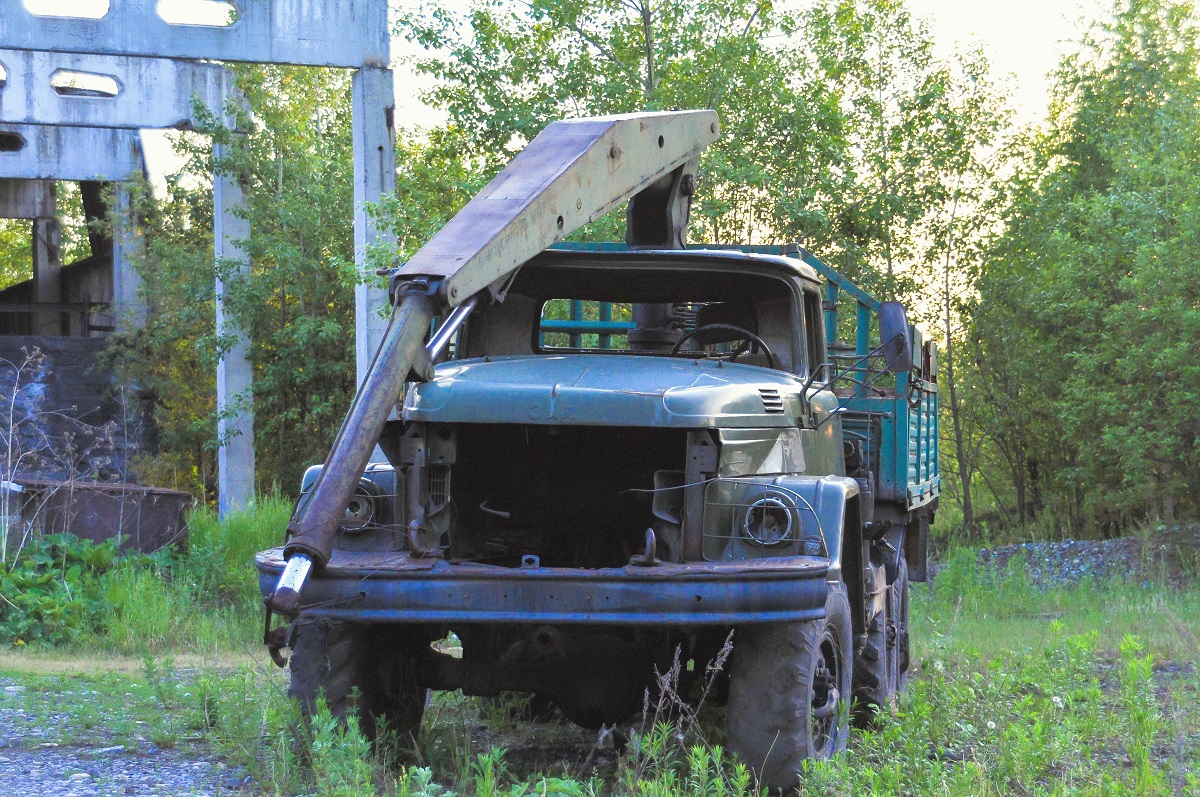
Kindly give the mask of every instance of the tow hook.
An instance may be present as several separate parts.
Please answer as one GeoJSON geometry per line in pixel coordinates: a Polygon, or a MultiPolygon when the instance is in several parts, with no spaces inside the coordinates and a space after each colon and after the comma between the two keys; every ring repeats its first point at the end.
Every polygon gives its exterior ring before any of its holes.
{"type": "Polygon", "coordinates": [[[645,546],[645,550],[643,554],[631,556],[630,565],[641,567],[653,567],[659,564],[656,554],[657,543],[655,534],[652,528],[646,529],[645,546]]]}
{"type": "Polygon", "coordinates": [[[264,634],[263,641],[273,662],[280,668],[286,667],[289,658],[282,654],[282,649],[288,646],[288,625],[271,629],[270,625],[273,612],[268,608],[266,612],[264,634]]]}
{"type": "Polygon", "coordinates": [[[817,709],[814,713],[814,719],[825,719],[834,716],[837,712],[837,704],[840,698],[839,692],[837,688],[831,688],[825,705],[817,709]]]}

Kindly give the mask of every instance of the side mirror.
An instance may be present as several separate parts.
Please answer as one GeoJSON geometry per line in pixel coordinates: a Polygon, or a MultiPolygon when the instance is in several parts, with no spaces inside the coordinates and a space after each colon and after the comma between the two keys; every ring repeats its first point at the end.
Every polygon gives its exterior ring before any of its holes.
{"type": "Polygon", "coordinates": [[[913,348],[910,330],[903,305],[894,301],[884,301],[879,306],[879,319],[881,343],[879,350],[885,361],[884,369],[891,373],[901,373],[909,371],[913,366],[913,348]]]}

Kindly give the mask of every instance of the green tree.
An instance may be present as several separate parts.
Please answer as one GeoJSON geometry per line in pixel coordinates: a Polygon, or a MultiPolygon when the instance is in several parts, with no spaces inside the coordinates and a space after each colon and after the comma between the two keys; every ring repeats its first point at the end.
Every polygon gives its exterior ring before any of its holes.
{"type": "Polygon", "coordinates": [[[1065,59],[1059,71],[1051,118],[1045,129],[1026,138],[1016,150],[1003,231],[989,246],[987,271],[979,284],[981,310],[973,327],[984,366],[981,388],[1004,418],[1008,439],[996,438],[1021,502],[1044,506],[1062,522],[1077,526],[1095,520],[1116,526],[1138,518],[1173,518],[1181,507],[1193,512],[1200,476],[1193,464],[1200,447],[1200,427],[1195,410],[1200,384],[1193,344],[1200,329],[1200,271],[1193,262],[1200,242],[1200,182],[1195,141],[1200,130],[1200,58],[1193,6],[1170,0],[1120,0],[1109,18],[1088,30],[1078,54],[1065,59]]]}
{"type": "Polygon", "coordinates": [[[0,219],[0,289],[6,288],[31,278],[32,270],[32,243],[31,224],[28,220],[14,219],[0,219]]]}
{"type": "MultiPolygon", "coordinates": [[[[828,226],[827,207],[841,183],[847,144],[841,136],[843,113],[837,97],[821,77],[817,62],[796,33],[798,19],[767,2],[690,0],[617,2],[613,0],[537,0],[531,4],[477,2],[465,16],[437,8],[405,17],[400,30],[427,49],[416,68],[438,80],[426,99],[447,112],[467,154],[488,177],[550,121],[565,117],[675,108],[715,108],[725,129],[721,141],[704,154],[701,166],[702,187],[693,210],[693,237],[717,241],[758,241],[766,237],[796,237],[828,226]]],[[[619,218],[613,213],[592,234],[611,239],[618,231],[619,218]]]]}
{"type": "Polygon", "coordinates": [[[231,134],[212,121],[200,135],[180,135],[174,144],[185,165],[168,180],[167,195],[160,200],[143,195],[148,244],[141,268],[151,309],[150,326],[122,346],[127,369],[158,399],[164,447],[175,455],[174,468],[192,477],[198,488],[211,495],[215,430],[214,375],[217,352],[229,342],[216,339],[214,327],[214,277],[210,175],[215,168],[240,180],[247,189],[251,235],[244,244],[251,261],[250,278],[227,280],[227,309],[234,322],[249,333],[252,341],[257,474],[260,487],[298,485],[301,468],[322,459],[354,391],[354,300],[353,225],[349,74],[344,71],[252,66],[236,68],[236,82],[247,100],[241,122],[246,134],[231,134]],[[214,164],[211,141],[223,144],[225,156],[214,164]]]}
{"type": "Polygon", "coordinates": [[[970,356],[963,356],[966,328],[974,309],[975,285],[983,263],[979,244],[997,221],[994,185],[996,178],[995,148],[1007,132],[1011,112],[997,86],[992,82],[987,59],[978,48],[961,53],[954,63],[929,72],[923,80],[925,114],[930,120],[919,136],[924,141],[925,185],[919,187],[921,214],[909,227],[917,257],[913,273],[917,286],[912,305],[929,330],[939,330],[939,371],[942,438],[950,443],[942,460],[952,460],[958,483],[945,482],[961,506],[964,526],[969,530],[975,525],[973,486],[978,470],[979,448],[986,438],[979,427],[962,371],[970,369],[970,356]]]}
{"type": "MultiPolygon", "coordinates": [[[[56,201],[60,226],[60,259],[63,264],[69,264],[90,256],[91,252],[78,183],[56,183],[56,201]]],[[[25,219],[0,219],[0,290],[32,278],[32,221],[25,219]]]]}

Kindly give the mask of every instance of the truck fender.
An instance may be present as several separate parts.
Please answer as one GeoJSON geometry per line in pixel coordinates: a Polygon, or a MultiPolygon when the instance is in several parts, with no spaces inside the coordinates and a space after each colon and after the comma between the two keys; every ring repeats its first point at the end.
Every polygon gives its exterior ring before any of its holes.
{"type": "Polygon", "coordinates": [[[830,562],[828,577],[830,581],[840,580],[845,584],[851,607],[855,633],[862,633],[864,597],[863,573],[862,524],[859,483],[853,478],[839,476],[801,476],[782,477],[776,481],[776,485],[794,495],[805,538],[819,536],[824,540],[830,562]]]}
{"type": "Polygon", "coordinates": [[[820,538],[824,543],[831,563],[829,572],[831,581],[842,568],[844,531],[848,512],[856,510],[859,496],[859,486],[856,480],[847,477],[831,476],[788,476],[780,478],[773,484],[791,495],[796,504],[798,517],[803,529],[802,534],[804,538],[820,538]]]}

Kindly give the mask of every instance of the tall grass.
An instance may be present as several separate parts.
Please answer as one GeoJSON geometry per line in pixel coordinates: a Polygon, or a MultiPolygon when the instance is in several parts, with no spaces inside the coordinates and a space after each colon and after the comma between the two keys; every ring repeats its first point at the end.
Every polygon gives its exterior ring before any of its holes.
{"type": "Polygon", "coordinates": [[[912,636],[919,657],[932,658],[947,656],[981,666],[1007,651],[1028,649],[1037,652],[1056,642],[1050,622],[1067,634],[1097,633],[1099,648],[1105,656],[1116,658],[1126,635],[1138,637],[1158,658],[1193,660],[1200,645],[1200,588],[1180,589],[1163,580],[1140,582],[1083,579],[1078,585],[1041,589],[1032,585],[1023,557],[1015,557],[999,572],[978,566],[974,550],[959,549],[950,556],[947,567],[930,587],[916,590],[913,597],[914,630],[912,636]]]}
{"type": "MultiPolygon", "coordinates": [[[[933,585],[913,585],[913,680],[896,717],[882,717],[874,729],[854,732],[847,755],[804,772],[805,793],[937,795],[1200,795],[1200,588],[1114,582],[1036,590],[1019,558],[999,573],[979,566],[972,551],[958,551],[933,585]]],[[[418,746],[393,757],[367,744],[353,723],[343,726],[323,712],[306,724],[286,694],[286,676],[273,667],[199,673],[181,690],[177,678],[148,665],[143,680],[160,692],[152,700],[177,708],[227,761],[250,768],[264,793],[417,797],[523,797],[555,794],[579,797],[760,797],[750,771],[719,747],[720,735],[703,732],[706,719],[681,710],[663,712],[650,700],[642,722],[624,726],[625,751],[602,771],[588,767],[596,751],[584,745],[568,771],[522,768],[518,738],[529,732],[510,721],[488,730],[489,706],[457,694],[438,694],[429,709],[418,746]]],[[[286,500],[271,496],[221,522],[203,510],[192,515],[190,545],[180,552],[128,558],[98,578],[107,600],[100,631],[76,645],[139,655],[260,649],[261,605],[252,561],[255,551],[278,544],[292,507],[286,500]]],[[[556,722],[540,723],[537,738],[562,739],[570,730],[556,722]]],[[[70,710],[83,728],[98,722],[86,700],[70,710]]],[[[153,733],[167,740],[185,731],[169,723],[153,733]]]]}
{"type": "Polygon", "coordinates": [[[229,651],[256,644],[261,628],[261,601],[253,559],[255,552],[278,544],[291,513],[291,503],[277,494],[261,497],[254,505],[220,520],[207,508],[194,509],[189,518],[189,536],[185,549],[149,557],[129,557],[104,576],[103,587],[107,602],[102,624],[104,634],[83,644],[102,644],[117,652],[135,654],[164,651],[189,652],[229,651]]]}

